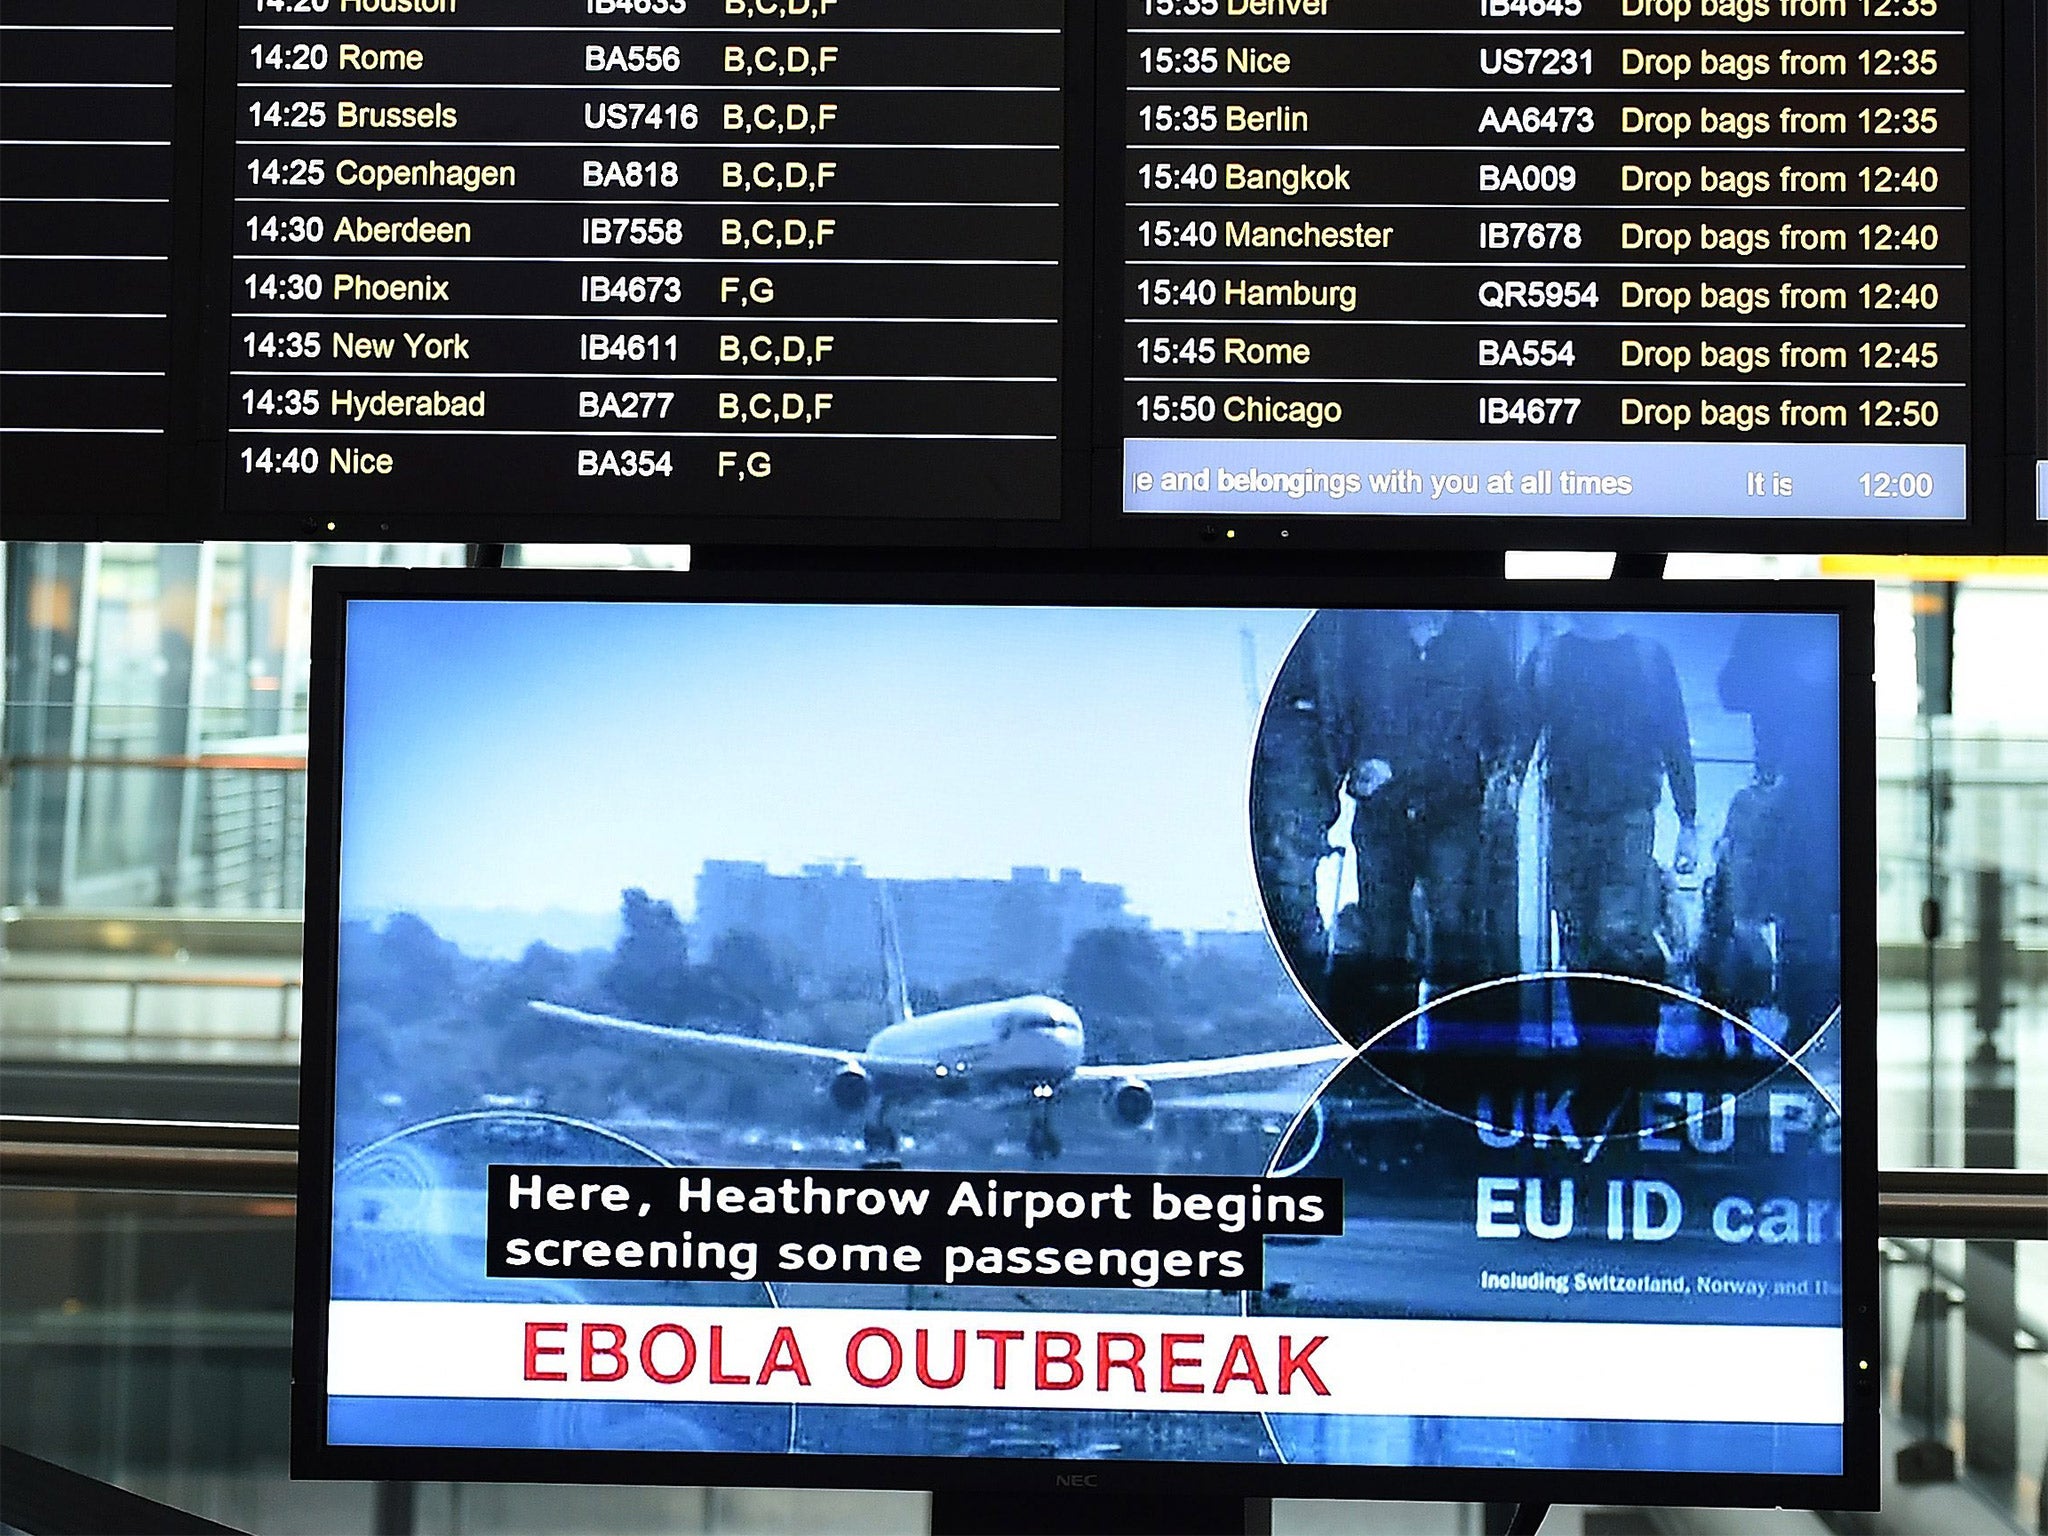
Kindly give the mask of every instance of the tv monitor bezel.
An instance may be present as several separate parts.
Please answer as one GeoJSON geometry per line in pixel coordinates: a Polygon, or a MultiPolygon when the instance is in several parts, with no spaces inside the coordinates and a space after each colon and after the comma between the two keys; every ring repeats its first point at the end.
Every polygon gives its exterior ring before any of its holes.
{"type": "Polygon", "coordinates": [[[2006,551],[2015,554],[2048,554],[2048,505],[2040,464],[2048,459],[2048,247],[2042,243],[2048,235],[2048,0],[2017,0],[2007,7],[2004,46],[2006,64],[2004,149],[2007,203],[2004,256],[2007,275],[2007,333],[2006,420],[2008,473],[2006,551]]]}
{"type": "Polygon", "coordinates": [[[930,574],[824,570],[696,573],[543,570],[316,568],[313,596],[301,1096],[291,1423],[291,1475],[312,1478],[1051,1491],[1082,1469],[1109,1493],[1168,1480],[1178,1496],[1339,1498],[1875,1508],[1879,1486],[1876,1015],[1875,703],[1872,587],[1856,582],[1402,580],[1380,584],[1332,574],[1185,572],[1162,575],[1077,561],[1064,570],[930,574]],[[342,762],[347,606],[355,601],[428,601],[1329,608],[1818,613],[1838,618],[1842,821],[1842,943],[1843,1470],[1835,1475],[1087,1460],[539,1448],[334,1445],[327,1437],[327,1323],[331,1286],[342,762]]]}

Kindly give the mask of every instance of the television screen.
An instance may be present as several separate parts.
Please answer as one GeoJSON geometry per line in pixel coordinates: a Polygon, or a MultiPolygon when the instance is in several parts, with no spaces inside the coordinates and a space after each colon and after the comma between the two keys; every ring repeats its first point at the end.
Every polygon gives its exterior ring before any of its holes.
{"type": "Polygon", "coordinates": [[[1376,598],[1353,582],[1048,577],[909,579],[320,571],[316,624],[326,658],[314,753],[297,1466],[316,1473],[942,1486],[1032,1484],[1075,1462],[1153,1468],[1251,1493],[1557,1489],[1588,1497],[1651,1474],[1664,1497],[1850,1505],[1874,1489],[1870,617],[1863,588],[1476,584],[1376,598]]]}

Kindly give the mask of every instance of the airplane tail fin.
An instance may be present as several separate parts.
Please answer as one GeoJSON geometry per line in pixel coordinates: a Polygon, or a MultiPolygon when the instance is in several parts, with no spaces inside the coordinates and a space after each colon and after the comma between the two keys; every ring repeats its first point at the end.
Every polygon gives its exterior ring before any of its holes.
{"type": "Polygon", "coordinates": [[[906,973],[903,962],[892,890],[888,881],[878,881],[877,885],[882,951],[885,975],[885,1000],[892,1023],[911,1021],[914,1016],[909,997],[906,973]]]}

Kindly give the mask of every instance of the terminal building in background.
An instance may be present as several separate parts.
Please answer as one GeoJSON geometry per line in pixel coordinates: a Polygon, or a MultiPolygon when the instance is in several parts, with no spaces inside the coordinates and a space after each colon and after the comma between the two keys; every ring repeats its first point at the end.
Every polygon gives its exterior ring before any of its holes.
{"type": "Polygon", "coordinates": [[[872,978],[883,954],[884,912],[892,910],[906,975],[914,988],[939,992],[991,978],[1042,989],[1055,989],[1076,937],[1098,929],[1146,929],[1147,921],[1127,911],[1123,886],[1086,880],[1079,869],[1016,866],[1007,879],[878,879],[857,863],[813,863],[792,874],[776,874],[759,862],[707,860],[697,878],[692,957],[702,962],[722,938],[748,933],[819,978],[872,978]]]}

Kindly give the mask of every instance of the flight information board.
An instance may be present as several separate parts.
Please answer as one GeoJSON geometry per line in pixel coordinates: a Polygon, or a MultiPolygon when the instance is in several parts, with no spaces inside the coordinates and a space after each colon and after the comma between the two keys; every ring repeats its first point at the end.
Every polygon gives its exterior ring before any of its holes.
{"type": "Polygon", "coordinates": [[[1969,37],[1967,0],[1127,0],[1121,508],[1132,514],[1443,517],[1961,520],[1967,515],[1971,443],[1969,37]]]}
{"type": "Polygon", "coordinates": [[[2048,402],[2029,356],[2035,261],[2012,232],[2032,228],[2037,97],[2010,36],[2045,0],[111,0],[0,0],[0,471],[8,536],[1153,545],[1231,538],[1363,546],[1988,550],[2039,537],[2048,517],[2048,402]]]}
{"type": "Polygon", "coordinates": [[[240,0],[227,500],[239,512],[400,514],[442,507],[725,517],[1056,519],[1061,510],[1067,52],[1059,0],[497,0],[240,0]]]}
{"type": "Polygon", "coordinates": [[[9,511],[95,516],[108,507],[164,501],[170,336],[176,0],[102,0],[89,7],[62,0],[0,0],[0,451],[5,457],[5,498],[9,511]]]}

